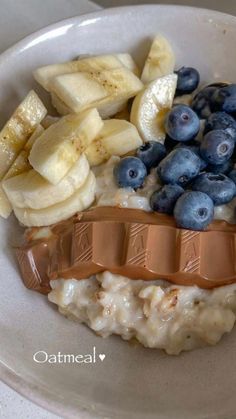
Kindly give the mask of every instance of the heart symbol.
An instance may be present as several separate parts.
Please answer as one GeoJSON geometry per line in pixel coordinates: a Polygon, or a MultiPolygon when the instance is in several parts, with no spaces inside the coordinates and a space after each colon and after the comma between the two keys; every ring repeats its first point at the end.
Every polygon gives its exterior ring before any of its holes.
{"type": "Polygon", "coordinates": [[[104,360],[106,355],[104,354],[99,354],[99,357],[102,362],[104,360]]]}

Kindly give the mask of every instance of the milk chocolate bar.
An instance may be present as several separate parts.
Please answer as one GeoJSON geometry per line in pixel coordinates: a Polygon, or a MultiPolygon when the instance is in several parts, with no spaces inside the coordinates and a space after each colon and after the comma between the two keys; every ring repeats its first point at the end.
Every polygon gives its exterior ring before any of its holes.
{"type": "Polygon", "coordinates": [[[211,288],[236,282],[236,226],[222,221],[214,221],[205,232],[186,230],[177,228],[173,217],[156,213],[148,213],[140,210],[100,207],[78,214],[70,220],[51,227],[50,237],[29,241],[18,250],[17,254],[24,282],[27,287],[45,293],[50,290],[49,279],[66,278],[84,279],[94,274],[108,270],[113,273],[123,275],[133,279],[153,280],[158,279],[166,279],[173,283],[181,285],[197,285],[203,288],[211,288]]]}
{"type": "Polygon", "coordinates": [[[50,242],[39,242],[32,244],[26,245],[21,247],[16,250],[16,255],[19,263],[20,269],[21,274],[24,285],[28,288],[42,293],[47,294],[50,290],[49,278],[47,274],[48,266],[50,259],[49,252],[50,254],[50,242]]]}

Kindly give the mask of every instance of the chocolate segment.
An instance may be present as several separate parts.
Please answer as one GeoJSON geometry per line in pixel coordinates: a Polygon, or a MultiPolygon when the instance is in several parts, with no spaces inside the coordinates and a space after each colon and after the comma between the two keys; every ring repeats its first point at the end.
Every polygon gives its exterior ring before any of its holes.
{"type": "Polygon", "coordinates": [[[50,290],[49,279],[66,278],[84,279],[94,274],[108,270],[113,273],[123,275],[133,279],[142,279],[146,280],[165,279],[180,285],[197,285],[203,288],[211,288],[236,282],[236,226],[222,221],[214,221],[205,232],[185,230],[177,228],[173,217],[155,213],[148,213],[140,210],[100,207],[78,214],[70,220],[50,227],[50,236],[44,238],[39,236],[40,229],[34,229],[34,233],[28,234],[29,240],[17,251],[17,255],[24,283],[29,288],[45,293],[50,290]]]}
{"type": "Polygon", "coordinates": [[[37,244],[22,247],[22,248],[16,250],[16,254],[19,264],[22,278],[24,284],[27,288],[36,290],[46,295],[50,290],[49,277],[48,279],[47,271],[50,259],[50,247],[49,243],[39,242],[37,244]]]}

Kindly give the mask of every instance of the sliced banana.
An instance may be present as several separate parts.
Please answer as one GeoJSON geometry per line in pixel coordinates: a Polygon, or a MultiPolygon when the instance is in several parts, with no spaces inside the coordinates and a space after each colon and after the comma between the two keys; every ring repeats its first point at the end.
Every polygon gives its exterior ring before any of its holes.
{"type": "Polygon", "coordinates": [[[129,98],[134,97],[143,87],[142,81],[126,68],[122,67],[116,69],[97,72],[79,72],[70,74],[66,74],[54,77],[50,84],[50,89],[62,103],[72,111],[76,113],[95,106],[98,110],[105,118],[110,116],[119,111],[129,98]]]}
{"type": "Polygon", "coordinates": [[[112,117],[119,112],[123,111],[126,107],[127,103],[127,100],[126,100],[120,99],[122,100],[117,100],[111,101],[110,105],[108,107],[107,103],[98,105],[98,109],[99,113],[102,119],[106,119],[112,117]]]}
{"type": "Polygon", "coordinates": [[[28,160],[29,153],[32,146],[37,137],[43,132],[43,127],[39,124],[29,139],[26,143],[14,162],[5,175],[0,183],[0,216],[7,219],[10,214],[12,210],[12,206],[6,195],[2,186],[3,181],[27,171],[31,168],[30,164],[28,160]]]}
{"type": "Polygon", "coordinates": [[[64,116],[69,114],[73,114],[74,113],[73,110],[68,107],[54,92],[51,92],[51,98],[52,106],[57,110],[58,114],[64,116]]]}
{"type": "Polygon", "coordinates": [[[41,124],[39,124],[24,146],[14,162],[8,171],[5,175],[3,179],[4,180],[8,179],[14,176],[16,176],[31,169],[31,166],[28,159],[30,151],[33,145],[36,140],[44,131],[44,129],[41,124]]]}
{"type": "Polygon", "coordinates": [[[31,170],[18,176],[13,177],[3,182],[3,188],[9,200],[14,207],[24,208],[41,209],[54,205],[65,200],[75,193],[75,191],[83,185],[89,173],[89,164],[84,154],[74,163],[74,164],[67,174],[58,184],[54,185],[45,180],[45,179],[34,170],[31,170]]]}
{"type": "Polygon", "coordinates": [[[41,136],[35,142],[30,153],[29,160],[34,169],[43,177],[54,185],[58,183],[68,172],[73,165],[84,151],[96,137],[103,126],[103,122],[96,109],[91,109],[79,114],[65,116],[45,130],[41,136]]]}
{"type": "Polygon", "coordinates": [[[84,109],[92,106],[92,104],[105,99],[108,95],[105,82],[97,81],[95,77],[93,73],[85,72],[76,72],[78,73],[67,74],[56,76],[52,81],[50,85],[51,89],[67,107],[75,112],[79,112],[84,109]]]}
{"type": "Polygon", "coordinates": [[[164,121],[167,112],[171,109],[175,93],[177,82],[177,74],[172,74],[160,78],[152,82],[142,91],[136,96],[132,105],[130,120],[137,128],[144,142],[148,142],[152,140],[164,143],[165,138],[164,121]]]}
{"type": "Polygon", "coordinates": [[[141,78],[144,84],[150,83],[152,81],[160,77],[173,73],[175,64],[175,58],[174,53],[170,44],[168,40],[161,35],[157,35],[154,39],[150,50],[144,66],[141,78]]]}
{"type": "Polygon", "coordinates": [[[86,150],[85,153],[89,162],[90,166],[98,165],[106,161],[112,156],[122,156],[133,150],[137,149],[142,143],[140,136],[135,126],[126,120],[122,120],[110,119],[111,120],[104,121],[104,125],[98,136],[90,145],[86,150]]]}
{"type": "Polygon", "coordinates": [[[93,202],[95,197],[96,181],[97,180],[91,170],[85,182],[82,187],[77,190],[71,197],[64,201],[55,205],[43,209],[37,210],[30,209],[24,208],[13,208],[15,215],[19,222],[28,227],[37,226],[45,226],[53,224],[66,219],[72,216],[77,212],[82,211],[88,208],[93,202]]]}
{"type": "Polygon", "coordinates": [[[130,54],[126,53],[121,53],[115,55],[122,64],[131,71],[137,76],[139,77],[140,76],[140,72],[138,67],[137,65],[130,54]]]}
{"type": "Polygon", "coordinates": [[[138,75],[139,71],[132,57],[128,54],[125,53],[123,54],[105,55],[93,56],[71,61],[62,63],[44,66],[39,68],[34,71],[34,77],[38,83],[42,85],[47,91],[50,91],[50,84],[52,79],[56,76],[77,72],[85,72],[109,70],[119,68],[123,66],[126,67],[133,72],[138,75]]]}
{"type": "MultiPolygon", "coordinates": [[[[118,113],[118,112],[122,112],[126,107],[127,101],[125,100],[118,100],[111,103],[109,107],[105,104],[106,105],[100,105],[99,108],[99,113],[101,117],[101,118],[106,119],[110,116],[112,116],[118,113]]],[[[65,115],[72,114],[75,112],[65,104],[55,93],[51,93],[51,98],[52,104],[60,115],[65,115]]]]}
{"type": "Polygon", "coordinates": [[[41,124],[42,125],[44,129],[46,129],[50,126],[56,122],[58,122],[59,118],[58,116],[47,115],[43,120],[41,124]]]}
{"type": "Polygon", "coordinates": [[[27,141],[37,125],[39,124],[46,115],[47,111],[45,107],[35,92],[31,90],[22,102],[17,108],[11,117],[0,132],[0,181],[8,170],[27,141]]]}
{"type": "Polygon", "coordinates": [[[2,184],[0,184],[0,216],[6,219],[7,218],[8,218],[12,211],[12,206],[5,193],[2,187],[2,184]]]}

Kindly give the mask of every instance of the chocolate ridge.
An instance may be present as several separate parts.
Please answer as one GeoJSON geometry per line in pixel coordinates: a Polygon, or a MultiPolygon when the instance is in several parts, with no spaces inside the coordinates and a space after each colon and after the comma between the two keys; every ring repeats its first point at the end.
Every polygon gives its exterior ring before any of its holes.
{"type": "Polygon", "coordinates": [[[29,288],[45,293],[50,290],[49,279],[66,278],[84,279],[94,274],[108,270],[113,273],[123,275],[133,279],[142,279],[146,280],[165,279],[179,285],[196,285],[203,288],[211,288],[236,282],[236,248],[236,225],[230,224],[224,221],[214,221],[206,231],[194,231],[177,228],[173,217],[157,213],[148,213],[141,210],[112,207],[98,207],[77,214],[72,218],[54,225],[50,227],[50,233],[48,237],[35,239],[40,229],[34,229],[26,235],[26,243],[16,251],[24,283],[29,288]]]}

